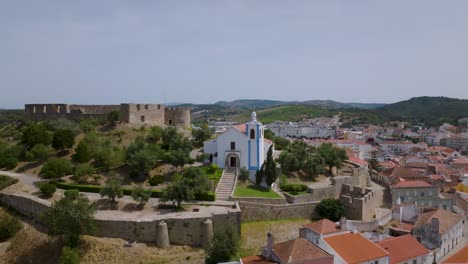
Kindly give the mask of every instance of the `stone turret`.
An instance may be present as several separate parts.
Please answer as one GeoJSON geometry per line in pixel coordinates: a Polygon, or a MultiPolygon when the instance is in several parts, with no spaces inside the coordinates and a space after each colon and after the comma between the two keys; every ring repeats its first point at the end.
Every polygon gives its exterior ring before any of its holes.
{"type": "Polygon", "coordinates": [[[157,225],[156,236],[156,243],[158,247],[163,248],[168,248],[170,244],[169,239],[168,229],[167,224],[163,221],[162,221],[157,225]]]}

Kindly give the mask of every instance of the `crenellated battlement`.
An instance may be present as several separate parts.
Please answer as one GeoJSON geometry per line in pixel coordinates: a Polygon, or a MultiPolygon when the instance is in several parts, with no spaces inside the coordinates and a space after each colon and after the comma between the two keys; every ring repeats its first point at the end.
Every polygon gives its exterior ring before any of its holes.
{"type": "Polygon", "coordinates": [[[119,105],[82,105],[74,104],[70,105],[66,104],[25,104],[25,117],[31,120],[43,120],[53,118],[61,118],[80,119],[92,117],[99,118],[105,118],[111,111],[118,111],[122,122],[130,124],[151,124],[170,125],[190,127],[191,123],[191,119],[190,108],[166,107],[162,104],[147,104],[123,103],[119,105]]]}

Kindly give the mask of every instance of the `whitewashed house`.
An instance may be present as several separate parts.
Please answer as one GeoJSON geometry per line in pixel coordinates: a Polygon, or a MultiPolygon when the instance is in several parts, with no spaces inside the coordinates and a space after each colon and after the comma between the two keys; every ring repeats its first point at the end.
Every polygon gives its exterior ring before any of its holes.
{"type": "Polygon", "coordinates": [[[264,125],[257,120],[255,111],[251,116],[251,121],[244,124],[233,126],[228,129],[215,139],[206,141],[204,143],[204,153],[208,154],[210,162],[216,164],[221,168],[235,169],[236,168],[245,168],[251,172],[252,176],[256,170],[260,168],[266,159],[268,149],[273,145],[272,141],[268,140],[264,138],[264,125]]]}

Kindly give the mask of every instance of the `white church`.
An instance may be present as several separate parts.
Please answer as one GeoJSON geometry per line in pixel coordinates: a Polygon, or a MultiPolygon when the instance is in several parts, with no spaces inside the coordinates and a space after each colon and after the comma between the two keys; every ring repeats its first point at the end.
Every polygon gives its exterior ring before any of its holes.
{"type": "Polygon", "coordinates": [[[257,120],[255,111],[251,116],[251,121],[244,124],[237,125],[229,128],[213,140],[204,141],[204,153],[208,154],[211,162],[218,165],[221,168],[227,169],[244,168],[253,173],[260,168],[266,159],[267,150],[273,145],[273,142],[264,138],[264,126],[257,120]]]}

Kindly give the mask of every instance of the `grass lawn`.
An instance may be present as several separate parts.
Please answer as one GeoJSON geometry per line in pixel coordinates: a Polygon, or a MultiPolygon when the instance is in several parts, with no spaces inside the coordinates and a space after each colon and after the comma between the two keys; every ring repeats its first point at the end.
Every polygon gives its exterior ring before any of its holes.
{"type": "Polygon", "coordinates": [[[234,194],[235,197],[250,197],[271,198],[282,198],[278,194],[274,192],[270,189],[266,189],[253,185],[249,185],[247,186],[242,184],[238,184],[236,187],[234,194]]]}
{"type": "Polygon", "coordinates": [[[260,221],[242,222],[241,227],[241,242],[239,252],[240,257],[255,255],[266,245],[266,236],[268,231],[272,232],[276,243],[285,241],[299,237],[299,227],[312,221],[305,219],[286,219],[284,220],[260,221]]]}

